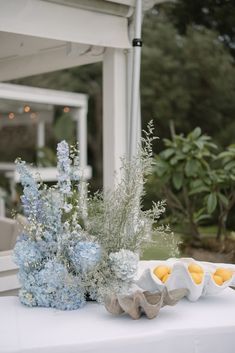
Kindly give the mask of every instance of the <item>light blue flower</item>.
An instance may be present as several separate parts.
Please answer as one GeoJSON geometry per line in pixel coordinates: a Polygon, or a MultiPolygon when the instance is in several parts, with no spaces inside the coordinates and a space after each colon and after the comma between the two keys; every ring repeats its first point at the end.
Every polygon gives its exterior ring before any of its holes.
{"type": "Polygon", "coordinates": [[[22,203],[25,215],[28,217],[31,216],[35,219],[40,219],[41,214],[40,209],[41,211],[40,193],[37,182],[36,182],[31,173],[25,162],[17,159],[16,164],[16,170],[20,175],[20,180],[23,187],[24,194],[21,198],[22,203]]]}
{"type": "Polygon", "coordinates": [[[69,275],[67,270],[64,266],[64,265],[59,262],[55,259],[51,260],[48,260],[45,265],[43,269],[40,272],[40,281],[41,283],[46,284],[54,290],[55,290],[63,286],[63,283],[67,282],[66,281],[66,277],[70,276],[69,275]]]}
{"type": "Polygon", "coordinates": [[[51,305],[51,306],[61,310],[75,310],[80,308],[84,306],[86,301],[85,300],[84,290],[80,287],[78,286],[74,283],[69,284],[65,283],[63,287],[56,291],[54,299],[51,305]]]}
{"type": "Polygon", "coordinates": [[[22,239],[17,241],[14,249],[13,258],[15,262],[19,267],[24,269],[28,271],[35,268],[40,268],[43,258],[42,254],[39,249],[36,242],[27,237],[27,239],[21,238],[22,239]]]}
{"type": "Polygon", "coordinates": [[[22,304],[26,305],[27,306],[32,307],[37,306],[37,304],[36,300],[34,296],[31,292],[26,291],[26,290],[21,288],[19,291],[19,298],[22,304]]]}
{"type": "Polygon", "coordinates": [[[99,244],[93,242],[85,241],[80,241],[74,246],[69,248],[69,256],[71,260],[77,271],[86,272],[92,270],[99,262],[101,258],[101,248],[99,244]]]}
{"type": "Polygon", "coordinates": [[[39,273],[41,272],[37,269],[29,271],[31,272],[25,270],[22,268],[20,268],[19,271],[18,275],[22,288],[29,292],[33,292],[35,287],[36,286],[41,285],[39,273]]]}
{"type": "Polygon", "coordinates": [[[127,250],[123,249],[118,252],[112,253],[109,255],[110,265],[113,272],[115,273],[116,277],[124,281],[132,281],[137,272],[139,259],[138,255],[133,252],[129,250],[127,250]]]}
{"type": "MultiPolygon", "coordinates": [[[[42,285],[42,288],[46,287],[46,291],[44,290],[41,296],[41,300],[45,298],[45,292],[50,298],[50,306],[63,310],[70,310],[77,309],[83,306],[85,303],[84,291],[80,285],[79,287],[79,282],[75,277],[68,273],[68,272],[64,265],[56,260],[49,260],[46,264],[44,268],[40,272],[40,281],[42,285]]],[[[36,297],[37,299],[38,293],[36,297]]]]}
{"type": "Polygon", "coordinates": [[[57,234],[60,233],[62,226],[62,199],[60,194],[56,191],[52,189],[52,190],[48,189],[44,194],[42,200],[43,223],[43,224],[45,231],[43,237],[49,240],[50,236],[51,237],[55,240],[56,240],[57,234]]]}

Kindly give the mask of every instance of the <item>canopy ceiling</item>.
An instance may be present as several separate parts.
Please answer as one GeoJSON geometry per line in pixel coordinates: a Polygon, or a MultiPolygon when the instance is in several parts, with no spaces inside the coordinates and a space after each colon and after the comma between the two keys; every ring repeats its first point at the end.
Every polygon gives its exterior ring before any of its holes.
{"type": "MultiPolygon", "coordinates": [[[[126,49],[130,47],[128,24],[134,10],[135,0],[6,0],[0,0],[0,81],[4,81],[81,65],[92,63],[103,60],[103,53],[107,47],[126,49]]],[[[145,0],[143,4],[144,10],[163,0],[145,0]]]]}
{"type": "MultiPolygon", "coordinates": [[[[104,190],[112,189],[121,175],[121,157],[129,154],[127,141],[130,136],[130,128],[135,136],[136,132],[129,123],[130,119],[131,95],[132,67],[135,57],[133,50],[124,50],[131,48],[131,42],[133,38],[134,18],[136,18],[139,27],[141,20],[141,10],[146,10],[156,4],[166,0],[143,0],[141,9],[141,0],[99,0],[0,0],[0,81],[5,81],[91,63],[103,60],[103,162],[104,190]],[[135,11],[136,4],[138,9],[139,11],[135,11]]],[[[79,129],[83,132],[79,134],[78,139],[82,145],[86,147],[86,136],[85,129],[79,129]]],[[[79,109],[82,116],[79,121],[85,121],[86,109],[79,109]]],[[[29,100],[31,92],[28,92],[27,96],[29,100]]],[[[10,95],[14,93],[11,88],[10,95]]],[[[137,114],[135,119],[139,119],[137,114]]]]}

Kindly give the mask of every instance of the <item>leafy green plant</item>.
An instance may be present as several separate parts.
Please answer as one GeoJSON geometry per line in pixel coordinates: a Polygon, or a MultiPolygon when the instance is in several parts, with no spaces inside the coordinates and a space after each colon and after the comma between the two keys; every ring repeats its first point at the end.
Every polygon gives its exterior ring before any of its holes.
{"type": "Polygon", "coordinates": [[[37,163],[39,166],[46,167],[56,166],[56,154],[54,150],[50,148],[45,146],[46,147],[39,148],[38,150],[37,163]]]}
{"type": "MultiPolygon", "coordinates": [[[[210,217],[206,210],[204,205],[198,198],[198,193],[203,193],[209,190],[203,181],[206,174],[210,173],[210,163],[215,157],[214,152],[217,147],[211,142],[211,138],[201,133],[201,129],[197,127],[190,133],[186,137],[182,135],[174,135],[172,140],[166,139],[164,141],[166,149],[156,157],[156,162],[155,172],[159,180],[163,192],[167,200],[168,205],[175,214],[177,214],[178,218],[188,223],[191,235],[196,239],[200,238],[198,227],[202,221],[210,217]]],[[[210,196],[208,202],[213,203],[212,196],[210,196]]]]}
{"type": "Polygon", "coordinates": [[[59,141],[64,139],[65,140],[69,143],[72,144],[75,142],[75,124],[70,114],[66,113],[64,114],[62,114],[56,121],[54,125],[54,132],[57,140],[59,141]]]}
{"type": "Polygon", "coordinates": [[[218,150],[216,145],[212,142],[210,137],[202,134],[200,128],[196,128],[185,137],[182,135],[174,135],[172,140],[164,140],[166,149],[156,157],[155,175],[157,176],[161,189],[167,200],[168,205],[179,221],[188,224],[190,233],[194,239],[200,238],[199,225],[212,217],[217,217],[218,226],[217,239],[220,240],[224,235],[226,238],[227,219],[235,203],[235,145],[231,145],[224,151],[218,154],[214,154],[218,150]]]}
{"type": "Polygon", "coordinates": [[[220,153],[216,158],[201,180],[198,183],[199,188],[191,191],[191,194],[204,194],[204,203],[206,207],[208,214],[212,215],[213,213],[217,212],[218,216],[218,222],[217,239],[220,240],[223,235],[226,237],[226,225],[229,214],[235,204],[235,144],[227,147],[225,151],[220,153]]]}
{"type": "Polygon", "coordinates": [[[218,226],[217,239],[220,239],[222,234],[226,235],[226,223],[230,212],[235,204],[235,144],[234,144],[227,147],[225,151],[219,154],[218,159],[221,161],[223,174],[223,182],[221,186],[221,190],[218,196],[219,207],[220,213],[219,211],[218,226]]]}

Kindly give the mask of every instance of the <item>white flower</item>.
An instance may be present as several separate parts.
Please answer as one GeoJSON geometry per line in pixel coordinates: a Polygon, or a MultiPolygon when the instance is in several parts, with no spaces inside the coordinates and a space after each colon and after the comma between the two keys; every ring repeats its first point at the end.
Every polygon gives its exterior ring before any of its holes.
{"type": "Polygon", "coordinates": [[[130,281],[133,279],[136,274],[138,267],[138,263],[139,259],[138,255],[133,252],[129,250],[128,250],[123,249],[118,252],[112,253],[109,256],[111,268],[117,277],[118,278],[124,281],[130,281]]]}
{"type": "Polygon", "coordinates": [[[65,213],[69,213],[73,208],[72,204],[65,203],[63,207],[63,208],[65,212],[65,213]]]}

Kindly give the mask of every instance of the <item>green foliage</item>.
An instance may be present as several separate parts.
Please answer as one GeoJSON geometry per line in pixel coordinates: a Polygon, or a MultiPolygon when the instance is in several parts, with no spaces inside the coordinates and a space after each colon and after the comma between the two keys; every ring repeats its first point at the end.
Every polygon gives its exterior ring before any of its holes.
{"type": "Polygon", "coordinates": [[[185,33],[189,25],[199,26],[203,26],[215,30],[220,33],[220,40],[224,42],[226,46],[230,48],[233,55],[235,55],[235,45],[234,47],[235,39],[234,31],[235,23],[235,8],[233,0],[196,0],[198,1],[190,0],[178,0],[177,2],[163,5],[167,13],[170,20],[174,23],[181,33],[185,33]]]}
{"type": "Polygon", "coordinates": [[[103,196],[98,194],[88,200],[88,219],[86,223],[86,229],[88,233],[93,235],[108,253],[122,249],[128,249],[132,251],[139,251],[141,247],[151,241],[151,233],[158,234],[162,243],[171,243],[171,254],[176,256],[177,248],[177,242],[169,242],[169,238],[174,238],[167,228],[157,226],[158,219],[165,211],[165,202],[154,203],[151,209],[147,210],[142,210],[142,200],[145,192],[144,187],[147,176],[152,172],[152,143],[154,138],[152,136],[152,127],[150,124],[143,140],[143,145],[139,152],[131,161],[123,159],[122,164],[122,177],[115,189],[107,193],[103,196]]]}
{"type": "MultiPolygon", "coordinates": [[[[188,26],[184,35],[180,35],[168,17],[161,10],[157,13],[153,11],[146,16],[143,28],[144,45],[142,59],[142,114],[145,121],[153,117],[157,121],[158,130],[161,131],[161,136],[168,136],[169,122],[173,119],[176,130],[187,133],[197,126],[201,127],[206,133],[213,136],[216,141],[224,145],[232,141],[231,127],[233,123],[233,117],[235,113],[235,70],[232,57],[228,51],[218,39],[218,33],[202,27],[188,26]]],[[[178,5],[172,5],[175,9],[178,5]]]]}
{"type": "Polygon", "coordinates": [[[55,136],[58,141],[65,140],[70,144],[73,144],[75,141],[75,124],[72,119],[70,115],[71,114],[65,113],[60,116],[59,116],[54,125],[54,130],[55,136]]]}
{"type": "Polygon", "coordinates": [[[43,147],[43,148],[38,149],[38,154],[37,163],[39,166],[46,167],[56,166],[57,161],[56,157],[56,153],[51,148],[47,147],[43,147]]]}
{"type": "Polygon", "coordinates": [[[167,200],[168,205],[181,222],[188,223],[191,235],[195,238],[199,237],[199,233],[198,226],[214,214],[218,214],[218,239],[226,230],[226,223],[228,215],[235,203],[235,150],[234,145],[229,146],[226,151],[216,154],[217,150],[217,146],[212,142],[210,137],[201,134],[201,128],[196,128],[186,136],[180,135],[174,135],[171,140],[167,139],[164,142],[166,147],[156,158],[155,174],[160,187],[167,200]]]}
{"type": "MultiPolygon", "coordinates": [[[[154,119],[160,136],[169,136],[169,122],[173,119],[176,131],[181,131],[186,134],[197,126],[201,127],[203,131],[212,136],[219,145],[225,146],[233,141],[235,106],[235,74],[234,59],[230,54],[234,55],[234,38],[235,6],[232,0],[225,1],[203,0],[179,0],[175,2],[158,5],[151,11],[145,15],[143,26],[143,35],[144,45],[142,49],[141,98],[143,122],[147,123],[150,119],[154,119]]],[[[94,188],[96,190],[101,187],[102,173],[102,66],[98,63],[18,80],[17,83],[41,87],[87,93],[89,96],[88,125],[89,162],[93,167],[95,183],[94,188]]],[[[176,174],[174,183],[180,187],[180,176],[176,174]]],[[[6,154],[4,143],[0,152],[6,154]]],[[[14,141],[8,149],[14,149],[14,141]]],[[[31,151],[32,147],[26,150],[31,151]]]]}

